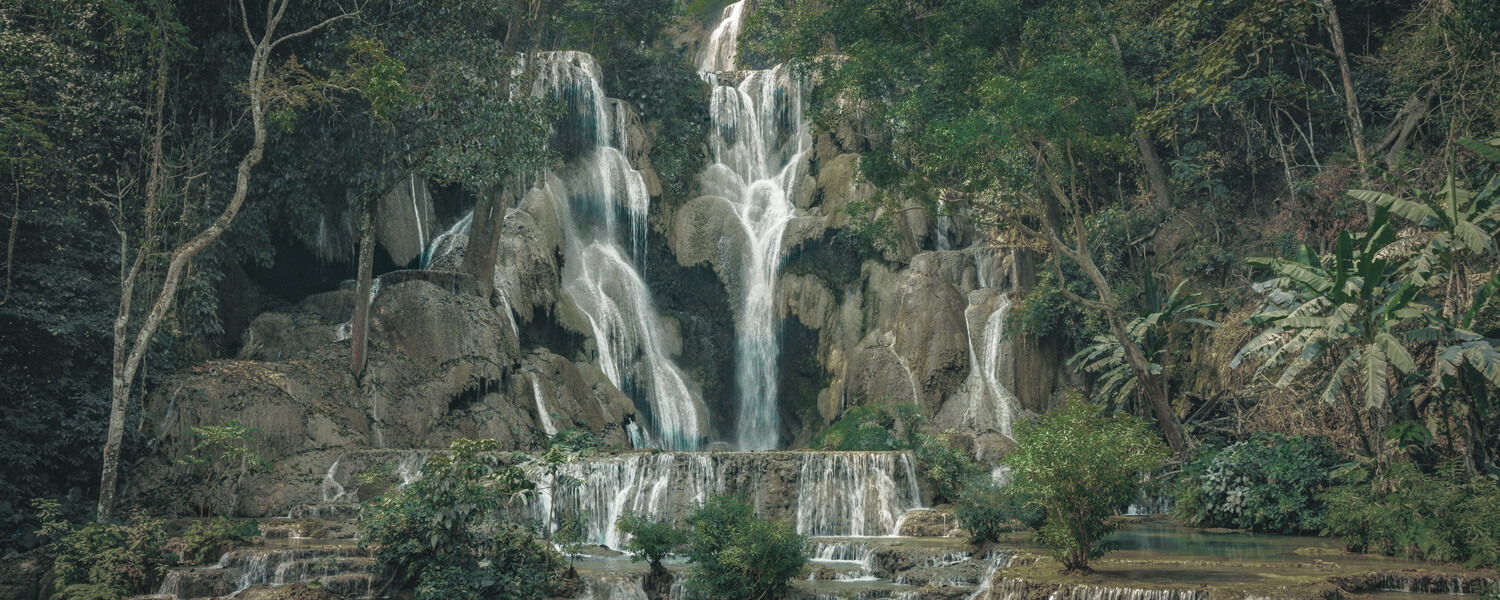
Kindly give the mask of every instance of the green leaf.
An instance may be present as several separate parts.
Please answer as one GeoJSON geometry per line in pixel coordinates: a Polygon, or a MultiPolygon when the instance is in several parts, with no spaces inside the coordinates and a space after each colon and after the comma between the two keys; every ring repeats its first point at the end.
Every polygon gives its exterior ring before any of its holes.
{"type": "Polygon", "coordinates": [[[1433,226],[1439,224],[1437,215],[1430,207],[1423,203],[1402,199],[1392,195],[1372,190],[1350,190],[1347,195],[1359,201],[1387,208],[1396,215],[1420,225],[1433,226]]]}
{"type": "Polygon", "coordinates": [[[1377,344],[1370,344],[1363,349],[1363,373],[1366,405],[1373,408],[1378,408],[1384,405],[1389,396],[1388,370],[1387,357],[1377,344]]]}

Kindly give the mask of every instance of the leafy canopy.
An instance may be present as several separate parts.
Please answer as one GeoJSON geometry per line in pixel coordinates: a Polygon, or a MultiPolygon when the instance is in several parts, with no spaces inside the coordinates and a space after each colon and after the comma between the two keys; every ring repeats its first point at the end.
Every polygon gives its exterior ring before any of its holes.
{"type": "Polygon", "coordinates": [[[1118,526],[1111,519],[1116,509],[1134,501],[1140,493],[1142,475],[1160,466],[1168,451],[1142,421],[1130,416],[1099,417],[1097,408],[1075,397],[1064,406],[1033,421],[1020,424],[1017,429],[1018,449],[1000,459],[1002,464],[1010,469],[1014,492],[1029,498],[1028,505],[1042,508],[1046,521],[1037,531],[1037,540],[1046,545],[1067,571],[1088,570],[1088,562],[1103,555],[1108,549],[1106,539],[1118,526]]]}

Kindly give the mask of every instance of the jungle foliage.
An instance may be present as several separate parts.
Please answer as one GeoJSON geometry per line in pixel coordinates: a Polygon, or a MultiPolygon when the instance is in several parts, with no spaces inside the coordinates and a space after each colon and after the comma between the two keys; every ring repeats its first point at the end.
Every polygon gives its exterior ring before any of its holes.
{"type": "Polygon", "coordinates": [[[1331,471],[1345,460],[1325,439],[1312,437],[1261,434],[1221,448],[1206,448],[1190,460],[1178,476],[1173,512],[1178,519],[1190,525],[1286,533],[1318,533],[1324,529],[1324,505],[1319,496],[1333,483],[1331,471]]]}
{"type": "Polygon", "coordinates": [[[1089,562],[1104,555],[1110,548],[1107,538],[1119,525],[1112,519],[1117,509],[1134,501],[1140,494],[1143,475],[1157,468],[1167,456],[1167,451],[1141,420],[1128,416],[1100,417],[1097,407],[1075,398],[1063,407],[1017,427],[1018,449],[1001,458],[1001,463],[1010,469],[1010,488],[1031,507],[1039,507],[1044,516],[1035,538],[1047,546],[1067,571],[1088,571],[1089,562]]]}
{"type": "Polygon", "coordinates": [[[433,456],[423,465],[422,478],[398,491],[366,503],[360,523],[360,544],[372,550],[394,584],[415,591],[419,599],[471,598],[538,599],[551,596],[560,579],[561,556],[506,511],[511,502],[525,497],[536,486],[520,468],[502,463],[501,445],[493,440],[455,440],[446,455],[433,456]]]}
{"type": "Polygon", "coordinates": [[[807,539],[795,533],[791,524],[759,517],[745,498],[734,496],[716,496],[697,508],[686,520],[691,528],[685,549],[690,565],[686,584],[695,596],[709,600],[771,600],[784,597],[790,588],[792,580],[800,575],[808,559],[807,539]]]}

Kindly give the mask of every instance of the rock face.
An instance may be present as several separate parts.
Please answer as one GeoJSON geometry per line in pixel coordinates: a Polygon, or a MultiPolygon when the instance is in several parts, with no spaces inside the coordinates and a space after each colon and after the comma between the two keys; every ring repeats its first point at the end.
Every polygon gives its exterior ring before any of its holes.
{"type": "MultiPolygon", "coordinates": [[[[596,323],[563,283],[581,267],[567,264],[567,247],[580,225],[572,204],[588,198],[554,198],[555,186],[531,189],[505,215],[492,299],[480,299],[471,276],[461,273],[472,216],[442,232],[432,195],[421,178],[409,178],[377,202],[377,243],[395,267],[426,267],[382,273],[372,298],[355,298],[350,284],[253,317],[236,358],[202,363],[169,378],[145,398],[144,425],[150,449],[129,490],[168,511],[195,512],[198,504],[242,515],[278,515],[301,503],[327,501],[323,481],[335,461],[340,471],[382,452],[437,452],[459,437],[489,437],[516,449],[537,448],[548,435],[572,426],[593,430],[611,445],[630,446],[630,427],[652,422],[638,385],[645,370],[605,369],[621,380],[618,386],[601,369],[601,353],[621,351],[595,339],[596,323]],[[208,482],[176,465],[197,443],[189,428],[232,421],[258,430],[252,448],[275,468],[208,482]],[[372,303],[367,370],[358,376],[348,371],[350,317],[356,301],[372,303]]],[[[1053,340],[992,334],[1001,297],[1016,301],[1035,280],[1030,252],[989,248],[973,242],[990,238],[960,214],[937,219],[911,200],[880,195],[860,174],[861,153],[883,134],[872,123],[850,122],[812,135],[812,147],[789,166],[791,211],[782,234],[773,301],[780,324],[781,355],[777,361],[779,438],[799,448],[854,406],[917,404],[938,428],[957,428],[974,452],[1003,451],[1010,442],[999,420],[983,416],[1002,395],[1019,416],[1047,409],[1065,372],[1053,340]],[[889,222],[888,238],[873,247],[856,223],[889,222]]],[[[705,445],[737,439],[736,316],[742,307],[748,234],[734,203],[708,194],[672,205],[661,198],[661,181],[650,159],[662,124],[646,120],[627,103],[606,99],[612,147],[639,176],[650,204],[640,230],[625,232],[629,263],[645,283],[662,351],[682,373],[682,387],[705,407],[705,445]]],[[[327,215],[319,252],[348,254],[348,215],[327,215]]],[[[695,49],[708,30],[690,27],[678,39],[695,49]]],[[[641,204],[617,207],[620,220],[641,204]]]]}

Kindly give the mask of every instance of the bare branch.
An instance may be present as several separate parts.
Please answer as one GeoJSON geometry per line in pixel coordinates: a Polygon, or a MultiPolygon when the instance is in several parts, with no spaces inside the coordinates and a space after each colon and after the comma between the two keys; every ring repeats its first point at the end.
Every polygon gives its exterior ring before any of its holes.
{"type": "Polygon", "coordinates": [[[312,33],[324,28],[333,23],[345,19],[352,18],[361,13],[357,8],[354,12],[348,12],[329,18],[318,24],[298,32],[293,33],[282,37],[271,43],[270,48],[273,49],[280,44],[289,40],[312,33]]]}

